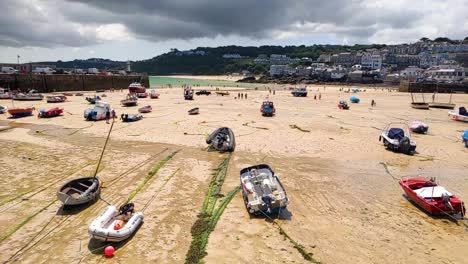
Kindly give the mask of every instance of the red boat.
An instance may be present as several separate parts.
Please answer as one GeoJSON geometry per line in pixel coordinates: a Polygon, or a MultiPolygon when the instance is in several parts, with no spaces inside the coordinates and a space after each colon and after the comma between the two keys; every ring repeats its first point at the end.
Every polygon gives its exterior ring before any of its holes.
{"type": "Polygon", "coordinates": [[[130,93],[146,93],[146,89],[145,87],[140,84],[142,83],[134,82],[130,84],[128,88],[130,93]]]}
{"type": "Polygon", "coordinates": [[[67,98],[66,96],[57,95],[55,96],[48,96],[46,97],[47,103],[59,103],[64,102],[68,99],[67,98]]]}
{"type": "Polygon", "coordinates": [[[38,114],[38,118],[46,118],[55,117],[61,115],[63,113],[63,109],[58,107],[55,107],[47,110],[41,109],[38,114]]]}
{"type": "Polygon", "coordinates": [[[28,107],[24,108],[14,108],[8,109],[8,113],[14,118],[24,117],[32,115],[32,113],[35,108],[33,107],[28,107]]]}
{"type": "Polygon", "coordinates": [[[414,202],[430,215],[449,215],[460,214],[464,217],[465,211],[464,203],[461,200],[441,186],[437,185],[434,179],[428,179],[421,177],[414,178],[408,178],[400,180],[399,183],[410,200],[414,202]]]}
{"type": "Polygon", "coordinates": [[[156,93],[156,91],[155,90],[151,90],[150,94],[150,98],[153,99],[158,99],[160,95],[161,94],[156,93]]]}
{"type": "Polygon", "coordinates": [[[66,96],[73,96],[73,93],[69,92],[64,92],[63,95],[66,96]]]}

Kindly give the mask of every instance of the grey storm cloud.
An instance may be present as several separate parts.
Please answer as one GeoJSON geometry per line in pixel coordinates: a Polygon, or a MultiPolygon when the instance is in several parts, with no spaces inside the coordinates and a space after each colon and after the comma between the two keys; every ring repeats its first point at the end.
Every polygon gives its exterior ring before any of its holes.
{"type": "MultiPolygon", "coordinates": [[[[376,1],[368,0],[330,0],[326,1],[306,0],[287,1],[281,0],[262,0],[258,1],[244,0],[166,0],[154,1],[136,0],[130,1],[114,0],[2,0],[0,6],[3,14],[0,18],[0,46],[82,46],[91,45],[102,41],[93,29],[101,25],[120,24],[135,38],[153,41],[176,40],[186,40],[197,38],[235,35],[255,39],[273,38],[279,32],[291,32],[301,34],[325,33],[352,38],[362,42],[373,41],[372,36],[378,35],[380,31],[393,32],[414,30],[415,34],[425,34],[424,23],[428,23],[427,28],[431,27],[430,20],[426,19],[432,5],[437,6],[438,0],[415,0],[403,2],[400,7],[389,0],[376,1]],[[408,8],[408,4],[414,7],[422,8],[408,8]],[[375,5],[383,1],[384,5],[375,5]]],[[[458,11],[452,13],[453,21],[461,21],[467,24],[463,14],[468,8],[465,0],[448,0],[457,4],[458,11]]],[[[455,27],[440,28],[453,35],[457,35],[455,27]]],[[[392,34],[382,39],[393,38],[392,34]]]]}

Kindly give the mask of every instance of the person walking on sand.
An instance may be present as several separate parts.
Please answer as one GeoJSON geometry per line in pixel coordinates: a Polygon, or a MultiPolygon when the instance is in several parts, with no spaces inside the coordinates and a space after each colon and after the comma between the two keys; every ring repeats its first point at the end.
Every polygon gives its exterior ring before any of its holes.
{"type": "Polygon", "coordinates": [[[109,124],[110,115],[111,115],[109,108],[106,108],[105,119],[106,117],[106,123],[109,124]]]}
{"type": "Polygon", "coordinates": [[[247,93],[245,93],[245,98],[247,101],[247,93]]]}
{"type": "Polygon", "coordinates": [[[273,90],[273,95],[275,95],[275,91],[277,90],[273,90]]]}
{"type": "Polygon", "coordinates": [[[321,93],[319,93],[319,100],[321,100],[321,93]]]}
{"type": "Polygon", "coordinates": [[[240,94],[239,92],[237,98],[241,99],[240,98],[240,94]]]}
{"type": "Polygon", "coordinates": [[[111,115],[113,119],[113,121],[115,121],[116,115],[116,113],[114,109],[111,111],[111,115]]]}
{"type": "Polygon", "coordinates": [[[318,99],[317,98],[317,95],[315,93],[314,95],[314,100],[318,99]]]}
{"type": "Polygon", "coordinates": [[[375,107],[376,105],[376,103],[374,99],[372,99],[371,103],[371,107],[375,107]]]}

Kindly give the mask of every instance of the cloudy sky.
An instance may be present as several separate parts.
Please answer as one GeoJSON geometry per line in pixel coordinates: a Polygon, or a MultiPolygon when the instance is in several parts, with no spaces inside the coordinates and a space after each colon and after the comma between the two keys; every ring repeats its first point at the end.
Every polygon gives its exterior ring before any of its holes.
{"type": "Polygon", "coordinates": [[[307,45],[318,44],[393,43],[413,42],[422,37],[434,38],[440,36],[461,39],[468,36],[468,0],[462,0],[260,0],[162,0],[156,1],[142,0],[0,0],[0,62],[16,62],[17,54],[21,55],[21,62],[98,57],[119,60],[136,60],[150,58],[174,48],[181,50],[204,46],[239,45],[307,45]]]}

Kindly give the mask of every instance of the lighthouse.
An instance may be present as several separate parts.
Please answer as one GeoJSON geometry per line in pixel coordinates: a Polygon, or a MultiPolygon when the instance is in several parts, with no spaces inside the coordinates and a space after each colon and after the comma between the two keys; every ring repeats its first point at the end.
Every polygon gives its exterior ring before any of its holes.
{"type": "Polygon", "coordinates": [[[131,72],[131,65],[129,60],[127,60],[126,66],[126,70],[127,72],[131,72]]]}

